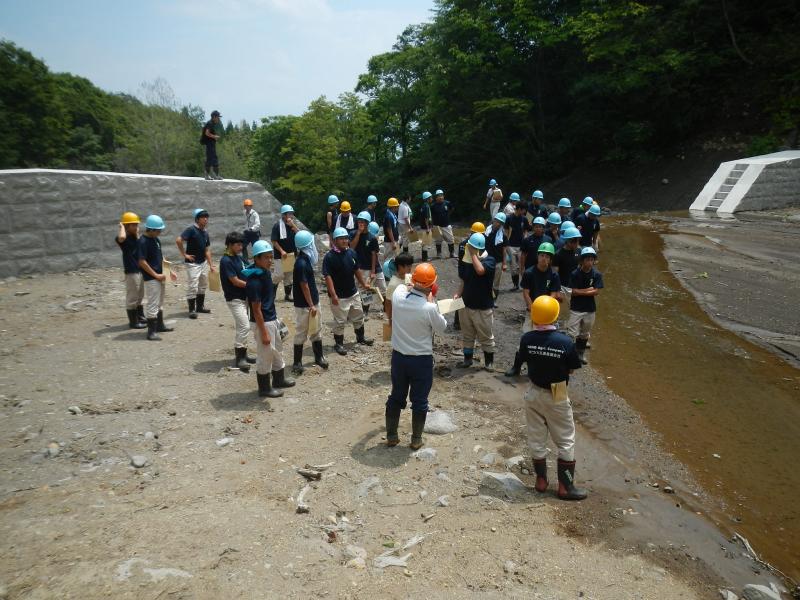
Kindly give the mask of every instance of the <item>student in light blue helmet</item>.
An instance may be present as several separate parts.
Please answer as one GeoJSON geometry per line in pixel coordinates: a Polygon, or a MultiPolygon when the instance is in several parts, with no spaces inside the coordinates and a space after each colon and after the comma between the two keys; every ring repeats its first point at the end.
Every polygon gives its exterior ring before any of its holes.
{"type": "Polygon", "coordinates": [[[563,245],[560,238],[560,226],[562,222],[562,218],[558,213],[554,212],[549,215],[547,221],[547,228],[545,236],[545,241],[552,243],[557,250],[563,245]]]}
{"type": "Polygon", "coordinates": [[[506,269],[505,259],[506,247],[508,246],[509,230],[506,224],[507,218],[504,212],[497,212],[485,233],[485,250],[495,261],[496,268],[493,277],[493,290],[495,299],[499,296],[502,274],[506,269]]]}
{"type": "Polygon", "coordinates": [[[567,324],[567,333],[575,342],[577,351],[582,363],[586,365],[585,353],[595,320],[597,307],[596,298],[604,286],[603,276],[595,267],[597,252],[590,246],[581,248],[578,268],[572,272],[568,283],[571,289],[570,314],[567,324]]]}
{"type": "MultiPolygon", "coordinates": [[[[368,287],[378,289],[382,295],[386,295],[386,283],[379,259],[379,253],[380,249],[377,237],[369,232],[370,218],[369,212],[363,211],[356,216],[356,230],[350,234],[350,248],[355,251],[358,258],[358,267],[363,278],[367,281],[368,287]]],[[[372,304],[372,293],[368,292],[362,295],[362,305],[365,320],[368,320],[369,311],[372,304]]]]}
{"type": "Polygon", "coordinates": [[[375,195],[369,195],[366,202],[366,206],[365,211],[369,213],[371,222],[376,221],[376,208],[378,200],[375,195]]]}
{"type": "Polygon", "coordinates": [[[520,272],[524,273],[526,269],[537,265],[537,255],[539,246],[545,241],[545,229],[547,226],[546,218],[537,215],[533,220],[532,225],[533,233],[524,239],[520,248],[520,272]]]}
{"type": "Polygon", "coordinates": [[[557,207],[557,212],[561,219],[560,221],[569,220],[572,207],[571,202],[569,198],[564,197],[559,200],[557,207]]]}
{"type": "Polygon", "coordinates": [[[156,333],[174,331],[164,325],[163,310],[166,277],[162,272],[163,257],[159,237],[166,227],[162,218],[157,215],[149,215],[145,222],[145,234],[138,239],[138,261],[144,282],[144,312],[147,322],[147,340],[156,341],[162,339],[156,333]]]}
{"type": "Polygon", "coordinates": [[[544,195],[542,191],[537,189],[532,194],[532,203],[528,210],[528,211],[533,218],[540,217],[546,219],[549,214],[547,208],[544,204],[544,195]]]}
{"type": "Polygon", "coordinates": [[[323,353],[319,299],[319,295],[314,274],[314,268],[319,258],[313,235],[310,231],[302,230],[295,235],[295,244],[298,250],[293,272],[295,327],[293,362],[293,373],[298,376],[304,372],[302,362],[303,348],[307,339],[311,341],[312,349],[315,357],[314,363],[322,368],[327,369],[329,365],[323,353]]]}
{"type": "Polygon", "coordinates": [[[486,194],[486,198],[482,208],[489,210],[490,220],[500,210],[503,197],[503,193],[495,179],[490,179],[489,184],[489,188],[486,194]]]}
{"type": "Polygon", "coordinates": [[[516,203],[515,213],[507,218],[507,224],[509,231],[509,236],[507,250],[510,263],[511,276],[512,280],[512,291],[519,290],[520,275],[523,271],[520,270],[521,259],[521,248],[524,240],[531,227],[526,215],[526,207],[525,203],[520,201],[516,203]]]}
{"type": "Polygon", "coordinates": [[[586,196],[580,205],[572,209],[570,216],[570,220],[574,221],[578,216],[584,213],[592,207],[595,203],[591,196],[586,196]]]}
{"type": "Polygon", "coordinates": [[[485,252],[487,238],[482,233],[473,233],[468,240],[466,247],[465,263],[459,273],[460,287],[453,298],[462,298],[466,307],[459,310],[459,319],[462,335],[463,361],[456,366],[462,368],[469,368],[473,363],[474,348],[476,340],[480,343],[484,353],[485,367],[489,370],[493,365],[495,343],[493,332],[493,316],[494,298],[492,286],[495,269],[498,268],[495,259],[485,252]]]}
{"type": "Polygon", "coordinates": [[[199,313],[209,313],[212,311],[205,307],[205,295],[208,285],[208,272],[216,270],[212,263],[210,239],[207,229],[209,220],[209,214],[207,210],[202,208],[198,208],[193,211],[194,224],[186,228],[176,239],[176,245],[181,255],[184,259],[187,278],[187,290],[186,295],[190,319],[197,319],[199,313]]]}
{"type": "Polygon", "coordinates": [[[234,231],[227,234],[225,241],[226,249],[219,263],[221,285],[225,301],[233,317],[235,329],[234,346],[234,367],[246,372],[250,370],[250,364],[255,364],[256,359],[247,356],[247,343],[250,327],[248,305],[245,288],[247,283],[243,273],[245,266],[241,254],[245,239],[241,233],[234,231]]]}
{"type": "Polygon", "coordinates": [[[401,253],[393,259],[385,261],[383,268],[386,275],[390,277],[384,299],[384,310],[390,326],[392,323],[392,297],[398,286],[406,284],[406,276],[410,275],[413,268],[413,258],[411,254],[405,253],[401,253]]]}
{"type": "Polygon", "coordinates": [[[288,302],[292,300],[293,278],[293,268],[292,259],[296,254],[295,235],[300,230],[295,219],[294,208],[290,205],[283,205],[280,210],[280,219],[273,225],[271,233],[271,241],[275,254],[275,258],[280,259],[280,279],[284,288],[284,300],[288,302]]]}
{"type": "Polygon", "coordinates": [[[332,238],[330,237],[335,226],[336,221],[339,214],[339,207],[340,203],[339,199],[336,195],[332,194],[328,196],[325,216],[326,230],[332,243],[332,238]]]}
{"type": "Polygon", "coordinates": [[[575,224],[581,233],[582,238],[581,243],[582,248],[591,247],[599,251],[599,235],[601,227],[599,217],[601,214],[601,209],[599,205],[593,204],[587,211],[576,219],[575,224]]]}
{"type": "MultiPolygon", "coordinates": [[[[423,202],[420,213],[420,221],[422,233],[421,238],[421,252],[422,262],[427,262],[432,241],[433,224],[431,206],[434,196],[429,192],[423,192],[422,197],[423,202]]],[[[437,189],[435,193],[436,196],[443,195],[443,190],[437,189]]]]}

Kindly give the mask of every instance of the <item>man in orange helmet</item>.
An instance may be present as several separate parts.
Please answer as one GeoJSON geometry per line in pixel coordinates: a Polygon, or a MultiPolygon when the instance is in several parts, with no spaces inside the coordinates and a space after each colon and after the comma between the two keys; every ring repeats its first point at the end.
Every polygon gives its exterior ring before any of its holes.
{"type": "Polygon", "coordinates": [[[245,221],[245,228],[243,232],[244,242],[242,248],[242,257],[246,263],[248,260],[247,246],[253,244],[260,239],[260,219],[259,215],[253,208],[253,201],[248,198],[243,201],[243,205],[245,221]]]}
{"type": "Polygon", "coordinates": [[[437,277],[435,268],[429,263],[420,263],[413,271],[410,286],[399,285],[392,296],[392,344],[391,373],[392,388],[387,400],[385,413],[388,447],[399,444],[398,427],[401,411],[407,404],[406,397],[410,398],[412,409],[412,434],[410,447],[415,450],[423,446],[422,436],[428,410],[428,398],[433,382],[433,361],[432,342],[433,334],[444,332],[447,324],[445,319],[439,312],[433,296],[433,291],[437,277]]]}

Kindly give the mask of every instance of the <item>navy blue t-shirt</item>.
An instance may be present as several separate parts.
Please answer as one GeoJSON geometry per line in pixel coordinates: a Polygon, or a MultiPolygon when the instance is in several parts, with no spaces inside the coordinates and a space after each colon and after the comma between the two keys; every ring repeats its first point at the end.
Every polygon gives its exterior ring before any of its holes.
{"type": "MultiPolygon", "coordinates": [[[[362,270],[372,270],[372,260],[373,252],[379,253],[379,246],[377,238],[367,232],[363,232],[360,236],[357,244],[354,250],[358,258],[358,267],[362,270]]],[[[376,257],[376,274],[382,272],[380,262],[376,257]]],[[[357,232],[353,232],[350,235],[351,242],[355,237],[357,232]]]]}
{"type": "Polygon", "coordinates": [[[578,206],[571,211],[569,220],[573,222],[573,224],[578,217],[578,216],[584,214],[585,210],[582,206],[578,206]]]}
{"type": "MultiPolygon", "coordinates": [[[[575,289],[584,289],[593,287],[599,289],[604,287],[602,274],[593,267],[587,274],[579,268],[572,272],[569,279],[569,287],[575,289]]],[[[594,296],[577,296],[573,294],[570,301],[570,310],[580,312],[596,312],[596,302],[594,296]]]]}
{"type": "Polygon", "coordinates": [[[544,295],[548,295],[561,290],[561,281],[559,275],[549,268],[543,272],[536,266],[524,270],[521,282],[521,287],[528,290],[532,301],[539,296],[544,295]]]}
{"type": "Polygon", "coordinates": [[[238,255],[231,256],[226,254],[220,260],[219,267],[221,284],[225,300],[230,301],[235,299],[244,300],[247,298],[245,288],[241,288],[234,285],[230,280],[231,277],[236,277],[242,280],[246,278],[241,274],[244,267],[243,259],[238,255]]]}
{"type": "Polygon", "coordinates": [[[556,251],[561,249],[564,245],[564,241],[559,235],[555,235],[551,232],[549,232],[544,235],[544,241],[552,243],[556,251]]]}
{"type": "Polygon", "coordinates": [[[493,291],[492,287],[496,263],[495,258],[488,256],[480,261],[484,265],[485,272],[482,277],[477,274],[473,265],[464,263],[463,276],[464,285],[462,296],[466,308],[478,310],[484,310],[493,308],[494,304],[493,291]]]}
{"type": "Polygon", "coordinates": [[[314,273],[313,267],[309,258],[304,252],[299,252],[295,263],[293,272],[294,300],[294,306],[300,308],[309,308],[308,304],[300,287],[301,282],[308,284],[312,302],[316,306],[319,302],[319,296],[314,273]]]}
{"type": "Polygon", "coordinates": [[[449,217],[450,209],[450,203],[446,200],[443,202],[434,202],[431,206],[431,216],[433,225],[442,227],[446,227],[450,225],[449,217]]]}
{"type": "Polygon", "coordinates": [[[358,267],[358,258],[356,254],[353,250],[349,248],[341,252],[329,251],[325,256],[323,260],[322,273],[324,277],[330,276],[332,278],[336,295],[340,298],[348,298],[354,296],[357,292],[355,274],[358,267]]]}
{"type": "Polygon", "coordinates": [[[279,243],[281,247],[285,252],[290,254],[296,252],[295,239],[295,231],[288,225],[286,225],[286,238],[280,240],[280,222],[276,222],[272,228],[271,237],[271,241],[279,243]]]}
{"type": "MultiPolygon", "coordinates": [[[[144,259],[156,274],[162,274],[162,265],[163,259],[160,241],[158,238],[145,235],[138,239],[138,250],[139,260],[144,259]]],[[[147,281],[155,279],[142,269],[143,280],[147,281]]]]}
{"type": "Polygon", "coordinates": [[[526,269],[534,266],[537,264],[538,256],[538,249],[541,244],[546,241],[544,236],[537,236],[531,235],[523,239],[520,249],[521,253],[526,253],[525,263],[524,268],[526,269]]]}
{"type": "MultiPolygon", "coordinates": [[[[269,271],[266,271],[259,275],[252,275],[247,279],[246,286],[246,296],[249,303],[261,302],[261,314],[265,322],[273,321],[277,319],[277,315],[274,303],[275,299],[274,286],[271,275],[269,271]]],[[[255,322],[254,311],[251,311],[251,321],[255,322]]]]}
{"type": "MultiPolygon", "coordinates": [[[[205,252],[208,246],[210,246],[210,239],[207,230],[202,230],[196,226],[190,226],[182,232],[181,237],[185,243],[185,253],[194,256],[194,264],[203,264],[206,260],[205,252]]],[[[191,261],[185,260],[187,263],[191,261]]]]}
{"type": "Polygon", "coordinates": [[[139,257],[138,248],[138,240],[130,235],[129,234],[122,243],[115,239],[122,252],[122,260],[125,274],[131,274],[140,272],[140,268],[138,264],[139,257]]]}
{"type": "Polygon", "coordinates": [[[529,378],[533,384],[549,390],[551,384],[569,380],[569,371],[580,368],[581,364],[575,345],[568,336],[555,330],[540,331],[534,330],[526,333],[520,338],[519,353],[520,359],[527,364],[529,378]]]}
{"type": "Polygon", "coordinates": [[[397,242],[399,238],[398,227],[398,217],[387,207],[383,222],[383,226],[385,237],[385,242],[389,242],[389,232],[392,231],[394,241],[397,242]]]}
{"type": "Polygon", "coordinates": [[[510,228],[510,232],[508,244],[513,247],[521,247],[526,232],[531,230],[531,226],[526,216],[524,215],[515,215],[508,217],[507,224],[510,228]]]}
{"type": "Polygon", "coordinates": [[[485,250],[490,256],[494,258],[497,263],[502,264],[504,249],[508,244],[508,238],[503,230],[503,236],[500,243],[496,243],[497,232],[493,230],[484,235],[486,239],[485,250]]]}
{"type": "Polygon", "coordinates": [[[542,204],[536,206],[531,203],[528,207],[528,212],[531,214],[532,218],[541,217],[545,219],[549,216],[549,212],[547,208],[542,204]]]}
{"type": "Polygon", "coordinates": [[[464,272],[468,265],[462,260],[465,254],[468,238],[460,243],[458,247],[458,252],[457,256],[458,260],[458,267],[457,269],[459,278],[463,280],[464,278],[464,272]]]}
{"type": "Polygon", "coordinates": [[[581,247],[587,247],[592,246],[594,233],[600,231],[600,223],[599,219],[590,219],[585,213],[576,219],[575,222],[576,227],[580,230],[582,238],[581,239],[581,247]]]}
{"type": "Polygon", "coordinates": [[[552,263],[552,267],[558,267],[558,273],[564,285],[568,284],[571,274],[578,266],[578,250],[572,251],[562,247],[553,258],[552,263]]]}

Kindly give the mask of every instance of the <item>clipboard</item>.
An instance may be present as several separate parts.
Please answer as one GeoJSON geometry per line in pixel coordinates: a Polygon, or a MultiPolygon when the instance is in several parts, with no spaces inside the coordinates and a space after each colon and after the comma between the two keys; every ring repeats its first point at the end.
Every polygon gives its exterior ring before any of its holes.
{"type": "Polygon", "coordinates": [[[405,277],[404,281],[405,285],[410,285],[412,282],[412,274],[408,273],[410,274],[406,274],[405,277]]]}
{"type": "Polygon", "coordinates": [[[321,326],[320,312],[318,308],[315,315],[309,314],[308,325],[308,335],[310,336],[316,334],[320,330],[321,326]]]}
{"type": "Polygon", "coordinates": [[[458,298],[456,299],[442,299],[437,302],[440,314],[444,315],[458,310],[465,307],[464,303],[463,298],[458,298]]]}
{"type": "Polygon", "coordinates": [[[209,271],[208,276],[208,280],[209,290],[215,292],[222,292],[220,274],[218,269],[213,271],[209,271]]]}
{"type": "Polygon", "coordinates": [[[294,253],[287,253],[285,257],[281,258],[281,273],[291,273],[293,270],[296,258],[294,253]]]}
{"type": "Polygon", "coordinates": [[[392,331],[392,327],[390,323],[383,323],[383,334],[382,338],[384,342],[389,342],[391,341],[392,331]]]}
{"type": "Polygon", "coordinates": [[[162,259],[162,272],[166,277],[166,281],[170,281],[174,283],[178,283],[178,277],[177,272],[172,269],[172,263],[166,259],[162,259]]]}
{"type": "Polygon", "coordinates": [[[407,233],[407,238],[409,242],[415,242],[419,240],[419,235],[416,230],[412,229],[407,233]]]}
{"type": "Polygon", "coordinates": [[[551,383],[551,392],[554,403],[564,402],[568,400],[567,385],[567,381],[563,381],[555,383],[551,383]]]}
{"type": "Polygon", "coordinates": [[[469,245],[468,244],[465,248],[463,257],[461,259],[463,263],[468,264],[472,264],[471,253],[469,249],[469,245]]]}
{"type": "Polygon", "coordinates": [[[369,288],[373,293],[377,295],[381,308],[383,305],[385,300],[379,289],[376,287],[369,288]]]}
{"type": "Polygon", "coordinates": [[[420,233],[419,237],[424,247],[425,246],[431,246],[433,242],[433,238],[432,231],[426,230],[420,233]]]}

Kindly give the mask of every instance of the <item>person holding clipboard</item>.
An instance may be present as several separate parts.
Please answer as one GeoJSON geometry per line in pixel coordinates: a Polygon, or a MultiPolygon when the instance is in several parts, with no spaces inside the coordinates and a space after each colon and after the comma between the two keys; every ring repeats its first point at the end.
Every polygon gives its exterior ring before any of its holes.
{"type": "Polygon", "coordinates": [[[271,236],[272,245],[281,260],[282,274],[281,278],[284,286],[284,300],[288,302],[292,300],[294,256],[296,252],[295,240],[295,236],[299,229],[294,219],[294,208],[290,205],[282,205],[280,211],[281,219],[273,225],[271,236]]]}

